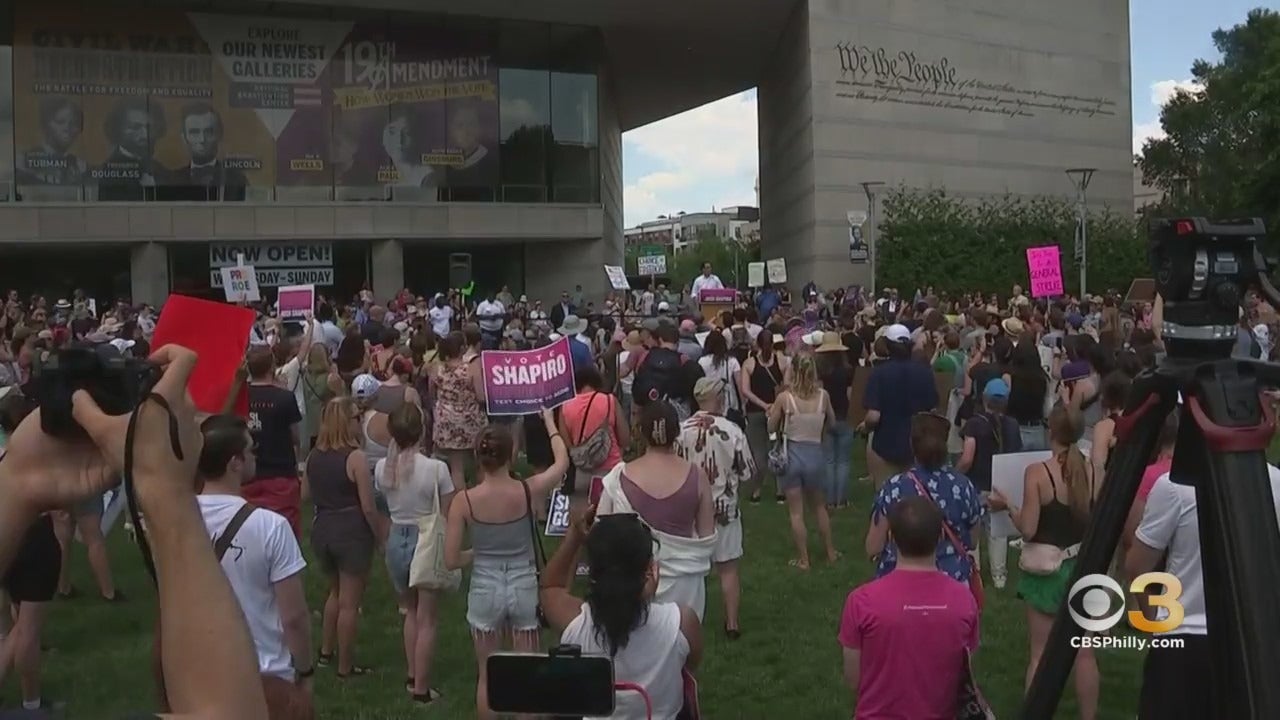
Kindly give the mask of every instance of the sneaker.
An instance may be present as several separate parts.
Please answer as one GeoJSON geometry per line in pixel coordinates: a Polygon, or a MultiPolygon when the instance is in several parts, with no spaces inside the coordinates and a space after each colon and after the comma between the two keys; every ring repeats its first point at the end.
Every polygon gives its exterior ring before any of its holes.
{"type": "Polygon", "coordinates": [[[781,494],[775,495],[775,501],[777,505],[785,505],[785,496],[781,494]]]}
{"type": "Polygon", "coordinates": [[[1004,574],[997,574],[992,576],[994,586],[998,589],[1004,589],[1007,583],[1007,576],[1004,574]]]}

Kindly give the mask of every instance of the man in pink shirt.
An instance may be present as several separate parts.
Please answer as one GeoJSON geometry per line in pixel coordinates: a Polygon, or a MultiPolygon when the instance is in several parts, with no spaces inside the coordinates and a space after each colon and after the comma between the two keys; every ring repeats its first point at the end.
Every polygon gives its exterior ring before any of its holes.
{"type": "Polygon", "coordinates": [[[967,656],[978,644],[978,609],[969,588],[937,569],[934,555],[944,522],[939,508],[927,498],[913,497],[899,501],[889,512],[890,533],[899,552],[895,570],[850,592],[843,611],[838,637],[843,648],[845,681],[856,698],[855,720],[955,720],[958,702],[967,656]]]}

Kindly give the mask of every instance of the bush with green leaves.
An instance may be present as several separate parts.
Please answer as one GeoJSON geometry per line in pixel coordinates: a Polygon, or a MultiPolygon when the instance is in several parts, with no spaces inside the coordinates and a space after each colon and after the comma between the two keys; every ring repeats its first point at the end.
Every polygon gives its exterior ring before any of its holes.
{"type": "MultiPolygon", "coordinates": [[[[942,190],[916,190],[901,187],[889,193],[883,203],[878,244],[877,286],[895,288],[906,294],[929,286],[952,293],[979,291],[1007,294],[1013,285],[1029,286],[1026,248],[1057,244],[1061,251],[1065,291],[1074,294],[1079,291],[1079,272],[1073,256],[1076,221],[1076,205],[1061,198],[1008,196],[967,201],[949,196],[942,190]]],[[[1149,277],[1146,233],[1131,214],[1108,210],[1088,213],[1088,291],[1093,292],[1115,289],[1123,292],[1135,277],[1149,277]]]]}

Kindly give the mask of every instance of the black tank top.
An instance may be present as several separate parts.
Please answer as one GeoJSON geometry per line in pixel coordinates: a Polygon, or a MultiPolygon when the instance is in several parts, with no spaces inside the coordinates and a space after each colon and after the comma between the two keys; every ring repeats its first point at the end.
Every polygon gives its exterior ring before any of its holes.
{"type": "Polygon", "coordinates": [[[313,451],[308,458],[306,475],[316,512],[330,512],[344,510],[360,506],[358,488],[347,475],[346,463],[352,449],[313,451]]]}
{"type": "MultiPolygon", "coordinates": [[[[754,367],[750,377],[750,388],[753,395],[767,403],[773,403],[783,379],[783,374],[779,368],[778,355],[776,352],[772,357],[772,364],[767,366],[763,364],[758,354],[753,354],[754,367]]],[[[765,411],[753,403],[748,403],[748,412],[761,413],[765,411]]]]}
{"type": "Polygon", "coordinates": [[[1082,541],[1086,525],[1075,516],[1069,505],[1057,499],[1056,484],[1049,463],[1044,464],[1053,492],[1053,496],[1048,504],[1042,505],[1036,533],[1031,539],[1031,542],[1052,545],[1061,548],[1067,548],[1082,541]]]}

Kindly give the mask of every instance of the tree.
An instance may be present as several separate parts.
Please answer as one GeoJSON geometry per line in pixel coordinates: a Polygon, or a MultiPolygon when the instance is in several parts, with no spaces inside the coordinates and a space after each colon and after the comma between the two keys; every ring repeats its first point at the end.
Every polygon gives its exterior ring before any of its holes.
{"type": "Polygon", "coordinates": [[[1197,60],[1191,68],[1195,91],[1180,91],[1162,108],[1160,122],[1166,137],[1147,140],[1138,159],[1146,183],[1165,192],[1165,200],[1147,211],[1151,214],[1200,214],[1217,217],[1263,216],[1271,228],[1280,218],[1280,13],[1260,8],[1249,13],[1245,23],[1212,33],[1214,45],[1222,55],[1218,63],[1197,60]]]}
{"type": "MultiPolygon", "coordinates": [[[[689,283],[698,275],[704,262],[710,262],[716,273],[727,287],[745,288],[747,280],[747,263],[758,261],[760,257],[759,242],[742,242],[721,238],[714,230],[703,230],[674,257],[670,247],[664,248],[667,256],[667,276],[675,287],[680,288],[689,283]]],[[[637,273],[638,261],[641,246],[630,245],[625,248],[625,268],[627,273],[633,275],[637,273]]]]}
{"type": "MultiPolygon", "coordinates": [[[[899,187],[886,196],[878,246],[878,286],[896,288],[907,295],[929,286],[955,293],[977,291],[1007,293],[1014,284],[1029,286],[1026,248],[1056,244],[1060,248],[1065,289],[1074,295],[1078,289],[1073,258],[1076,209],[1073,204],[1055,197],[1026,198],[1011,196],[966,201],[950,197],[943,190],[921,191],[899,187]]],[[[1089,290],[1095,292],[1110,288],[1124,291],[1135,277],[1148,276],[1145,236],[1131,215],[1107,211],[1089,213],[1089,290]]]]}

